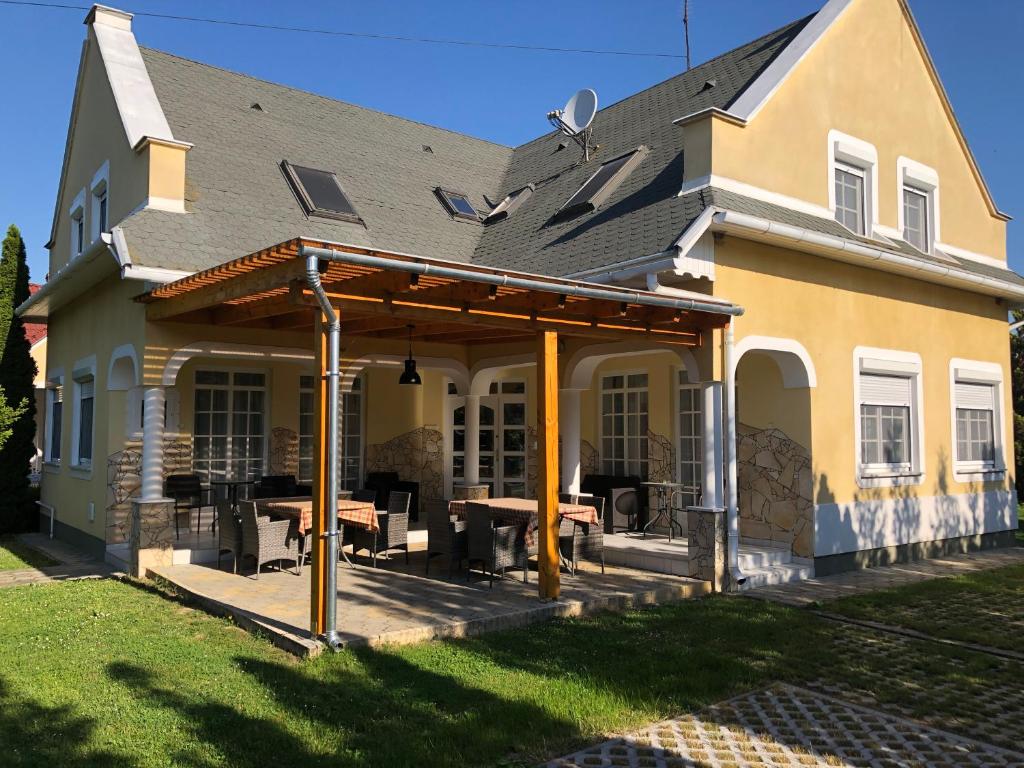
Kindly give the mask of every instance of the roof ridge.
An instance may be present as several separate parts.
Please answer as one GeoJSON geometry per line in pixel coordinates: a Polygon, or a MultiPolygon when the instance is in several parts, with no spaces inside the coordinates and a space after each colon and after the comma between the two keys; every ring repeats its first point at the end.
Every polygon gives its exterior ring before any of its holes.
{"type": "Polygon", "coordinates": [[[151,53],[204,67],[286,90],[294,93],[303,94],[334,103],[340,104],[400,121],[441,131],[504,149],[514,149],[514,147],[494,141],[458,131],[453,129],[394,114],[380,109],[369,107],[329,96],[306,89],[277,82],[235,70],[146,46],[139,46],[143,54],[151,53]]]}

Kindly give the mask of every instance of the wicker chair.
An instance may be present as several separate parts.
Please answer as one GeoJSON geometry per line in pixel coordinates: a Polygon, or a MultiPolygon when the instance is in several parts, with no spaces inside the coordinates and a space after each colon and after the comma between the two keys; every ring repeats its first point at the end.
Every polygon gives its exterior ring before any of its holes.
{"type": "Polygon", "coordinates": [[[596,510],[599,522],[595,524],[588,524],[564,518],[560,519],[559,536],[559,551],[561,556],[568,565],[571,574],[575,575],[578,561],[582,559],[600,563],[602,574],[605,570],[603,544],[604,532],[603,509],[604,497],[580,495],[562,503],[575,503],[593,506],[596,510]]]}
{"type": "Polygon", "coordinates": [[[223,553],[230,552],[233,559],[233,574],[238,572],[238,563],[242,549],[242,533],[241,522],[234,512],[230,500],[217,501],[216,510],[219,527],[218,556],[217,566],[219,570],[223,553]]]}
{"type": "Polygon", "coordinates": [[[256,504],[250,501],[240,501],[239,506],[241,519],[242,541],[240,560],[250,555],[256,562],[256,577],[258,578],[263,564],[276,561],[293,560],[301,570],[301,558],[297,522],[293,520],[274,520],[269,517],[257,515],[256,504]]]}
{"type": "MultiPolygon", "coordinates": [[[[495,574],[503,575],[508,568],[522,568],[524,584],[528,580],[530,552],[522,538],[518,526],[494,526],[489,506],[468,502],[466,506],[467,528],[467,559],[470,566],[475,562],[481,563],[483,572],[489,575],[489,585],[492,589],[495,574]]],[[[467,569],[467,582],[471,571],[467,569]]]]}
{"type": "Polygon", "coordinates": [[[378,513],[379,530],[375,532],[360,528],[352,528],[352,551],[354,556],[360,549],[366,549],[372,557],[372,563],[375,568],[378,553],[384,553],[396,549],[405,549],[405,562],[409,563],[408,533],[409,509],[411,494],[407,492],[394,491],[390,494],[387,512],[378,513]]]}
{"type": "Polygon", "coordinates": [[[448,577],[450,578],[456,562],[460,565],[467,556],[467,523],[463,520],[453,519],[449,513],[449,502],[445,500],[426,502],[428,544],[427,545],[425,573],[429,574],[429,567],[432,558],[436,556],[448,556],[448,577]]]}

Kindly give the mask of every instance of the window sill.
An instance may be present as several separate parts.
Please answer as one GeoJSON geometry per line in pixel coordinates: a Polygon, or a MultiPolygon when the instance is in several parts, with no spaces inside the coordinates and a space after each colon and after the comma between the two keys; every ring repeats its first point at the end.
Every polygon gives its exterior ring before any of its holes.
{"type": "Polygon", "coordinates": [[[965,466],[959,467],[954,465],[953,475],[955,481],[961,482],[982,481],[986,482],[993,481],[998,481],[1004,479],[1007,471],[1005,467],[1001,468],[994,467],[990,468],[969,467],[965,466]]]}
{"type": "Polygon", "coordinates": [[[93,472],[92,466],[80,465],[73,465],[69,467],[70,475],[78,479],[83,479],[87,480],[92,478],[93,472]]]}
{"type": "Polygon", "coordinates": [[[44,461],[43,466],[43,472],[49,474],[59,474],[62,465],[58,462],[48,461],[44,461]]]}
{"type": "Polygon", "coordinates": [[[923,483],[924,479],[924,473],[911,471],[903,472],[865,472],[861,471],[857,480],[859,488],[871,488],[916,485],[923,483]]]}

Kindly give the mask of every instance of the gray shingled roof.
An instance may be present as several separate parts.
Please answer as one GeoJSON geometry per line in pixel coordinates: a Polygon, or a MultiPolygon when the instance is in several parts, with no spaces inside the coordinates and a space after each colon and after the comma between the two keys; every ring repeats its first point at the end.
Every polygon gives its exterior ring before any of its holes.
{"type": "Polygon", "coordinates": [[[715,206],[882,247],[912,258],[957,266],[1024,286],[1024,280],[1011,271],[945,255],[928,256],[899,241],[859,238],[836,222],[712,187],[679,197],[684,161],[683,133],[672,120],[711,107],[726,109],[795,37],[812,17],[807,17],[601,110],[594,121],[594,139],[600,146],[590,163],[578,165],[579,148],[554,131],[515,149],[143,48],[144,61],[175,137],[195,143],[187,158],[186,215],[143,209],[121,223],[134,264],[196,272],[300,235],[380,249],[559,276],[591,270],[668,250],[706,207],[715,206]],[[280,160],[335,171],[366,225],[306,216],[280,171],[280,160]],[[643,145],[651,151],[598,210],[552,224],[552,216],[603,162],[643,145]],[[461,192],[481,211],[529,183],[536,191],[509,218],[487,225],[452,219],[433,193],[437,186],[461,192]]]}
{"type": "Polygon", "coordinates": [[[685,224],[685,213],[672,203],[682,178],[681,133],[671,120],[706,106],[725,107],[804,26],[807,18],[601,110],[595,121],[595,140],[602,145],[593,162],[578,168],[576,146],[554,153],[560,135],[554,132],[514,149],[143,48],[142,54],[155,89],[175,136],[195,144],[187,159],[186,207],[189,217],[143,209],[122,223],[131,258],[135,264],[195,271],[300,235],[438,258],[496,264],[552,275],[566,274],[614,255],[643,255],[649,243],[655,251],[667,247],[685,224]],[[335,171],[367,226],[305,216],[279,169],[281,160],[335,171]],[[653,150],[599,211],[548,228],[542,225],[596,167],[598,162],[643,143],[653,150]],[[480,211],[490,210],[483,196],[497,202],[508,192],[533,181],[538,191],[508,220],[489,226],[451,219],[432,192],[437,185],[465,193],[480,211]],[[705,91],[701,86],[713,77],[718,85],[705,91]]]}

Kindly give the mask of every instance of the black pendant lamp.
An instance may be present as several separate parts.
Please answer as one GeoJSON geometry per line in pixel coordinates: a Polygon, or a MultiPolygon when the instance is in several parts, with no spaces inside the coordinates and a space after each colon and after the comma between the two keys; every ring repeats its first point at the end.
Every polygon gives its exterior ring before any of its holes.
{"type": "Polygon", "coordinates": [[[404,370],[400,377],[399,382],[400,385],[422,385],[422,380],[416,369],[416,363],[412,353],[412,333],[414,325],[407,325],[409,332],[409,354],[404,364],[404,370]]]}

